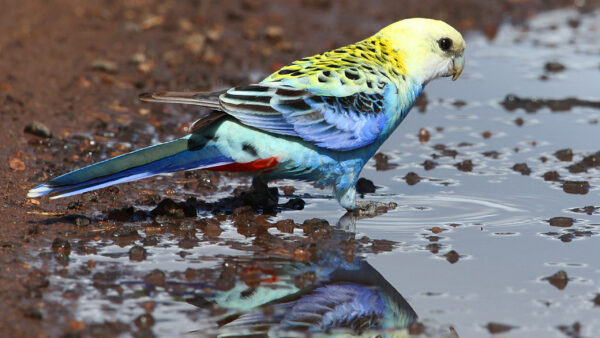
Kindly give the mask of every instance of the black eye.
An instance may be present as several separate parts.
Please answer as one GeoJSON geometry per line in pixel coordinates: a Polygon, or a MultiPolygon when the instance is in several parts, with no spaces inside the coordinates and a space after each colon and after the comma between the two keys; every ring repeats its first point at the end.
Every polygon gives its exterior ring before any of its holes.
{"type": "Polygon", "coordinates": [[[450,50],[453,44],[453,41],[449,38],[445,37],[438,40],[438,44],[439,46],[442,51],[446,51],[450,50]]]}

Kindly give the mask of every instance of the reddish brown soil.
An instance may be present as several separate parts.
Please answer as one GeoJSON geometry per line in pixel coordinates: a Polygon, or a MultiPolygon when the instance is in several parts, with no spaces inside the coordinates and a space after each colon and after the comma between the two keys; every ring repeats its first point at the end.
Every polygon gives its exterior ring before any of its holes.
{"type": "MultiPolygon", "coordinates": [[[[0,206],[2,234],[0,241],[0,335],[4,337],[58,336],[81,333],[92,336],[85,324],[72,319],[76,309],[44,298],[49,282],[48,276],[69,268],[49,263],[37,254],[48,250],[57,236],[79,236],[74,224],[56,217],[67,212],[69,204],[81,214],[87,214],[87,201],[73,198],[50,202],[46,199],[28,201],[25,197],[27,190],[51,177],[99,159],[102,154],[115,154],[147,145],[152,137],[140,131],[147,124],[155,125],[162,139],[169,135],[182,135],[188,125],[177,123],[177,113],[139,103],[136,98],[141,92],[158,89],[207,90],[256,81],[290,61],[364,38],[384,26],[401,18],[419,16],[443,19],[460,30],[479,29],[492,38],[499,23],[509,17],[522,20],[541,10],[568,5],[573,1],[472,1],[398,1],[394,0],[344,1],[307,0],[303,1],[167,1],[147,0],[81,1],[3,0],[0,12],[0,124],[0,165],[3,174],[0,178],[0,206]],[[33,121],[43,122],[55,136],[48,140],[24,133],[24,127],[33,121]],[[83,133],[95,134],[96,145],[88,144],[72,135],[83,133]],[[114,148],[106,149],[106,142],[116,142],[114,148]],[[98,133],[103,127],[108,133],[98,133]]],[[[110,193],[98,195],[105,208],[123,207],[122,200],[135,199],[138,191],[126,185],[112,198],[110,193]]],[[[587,1],[589,6],[598,5],[599,1],[587,1]]]]}

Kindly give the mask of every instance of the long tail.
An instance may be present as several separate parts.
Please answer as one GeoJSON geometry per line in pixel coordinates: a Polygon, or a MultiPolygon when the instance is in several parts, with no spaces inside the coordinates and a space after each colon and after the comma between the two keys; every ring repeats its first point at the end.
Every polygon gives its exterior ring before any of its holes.
{"type": "Polygon", "coordinates": [[[120,183],[133,181],[161,174],[184,170],[200,169],[223,166],[234,162],[232,159],[222,154],[215,145],[204,144],[200,145],[192,139],[195,134],[191,134],[182,138],[169,142],[145,148],[97,163],[66,174],[56,178],[29,191],[27,197],[32,198],[50,194],[52,198],[60,198],[78,194],[120,183]]]}

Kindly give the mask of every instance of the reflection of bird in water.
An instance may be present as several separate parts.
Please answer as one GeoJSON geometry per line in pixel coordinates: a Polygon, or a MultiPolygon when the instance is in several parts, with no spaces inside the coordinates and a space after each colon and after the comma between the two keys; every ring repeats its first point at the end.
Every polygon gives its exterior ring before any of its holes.
{"type": "MultiPolygon", "coordinates": [[[[218,319],[219,325],[218,334],[223,337],[238,336],[303,336],[307,334],[342,332],[356,334],[401,329],[417,321],[417,315],[406,301],[385,278],[362,257],[356,255],[360,249],[359,243],[355,241],[353,233],[335,229],[314,242],[311,258],[307,263],[270,256],[230,258],[224,265],[219,281],[229,280],[227,287],[214,287],[207,293],[205,287],[198,289],[190,303],[203,307],[216,304],[227,312],[218,319]],[[252,266],[259,275],[250,282],[239,274],[231,271],[248,271],[248,266],[252,266]]],[[[345,216],[346,223],[352,223],[356,220],[350,213],[345,216]]]]}
{"type": "Polygon", "coordinates": [[[416,18],[399,21],[386,27],[371,37],[351,45],[293,62],[257,84],[232,88],[226,91],[209,93],[187,92],[161,92],[142,95],[142,101],[198,105],[214,110],[211,114],[195,123],[191,128],[192,133],[179,139],[139,150],[68,173],[30,190],[28,197],[33,198],[48,194],[58,197],[68,196],[112,185],[177,171],[198,169],[243,172],[269,179],[287,178],[314,182],[320,187],[330,187],[341,206],[349,210],[369,208],[373,203],[357,203],[355,185],[365,164],[405,118],[426,84],[439,77],[452,76],[456,80],[463,70],[465,43],[460,33],[442,21],[416,18]]]}

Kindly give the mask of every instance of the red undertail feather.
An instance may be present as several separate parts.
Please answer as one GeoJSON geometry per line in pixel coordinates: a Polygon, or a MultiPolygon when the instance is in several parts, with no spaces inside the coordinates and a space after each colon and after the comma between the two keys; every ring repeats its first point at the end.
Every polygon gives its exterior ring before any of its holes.
{"type": "Polygon", "coordinates": [[[244,163],[233,163],[212,167],[206,169],[206,170],[217,171],[242,172],[254,172],[263,170],[271,168],[278,164],[277,157],[271,157],[269,158],[261,159],[250,162],[244,163]]]}

